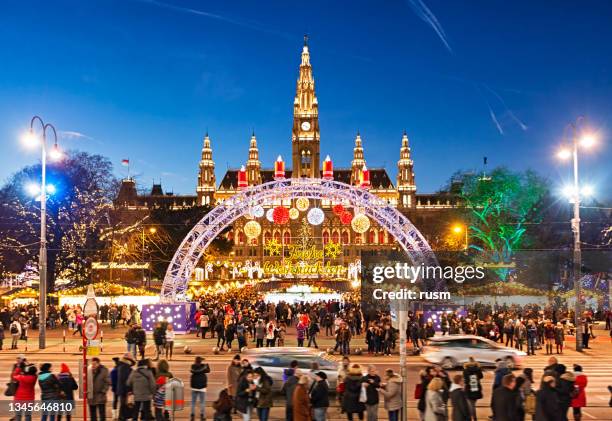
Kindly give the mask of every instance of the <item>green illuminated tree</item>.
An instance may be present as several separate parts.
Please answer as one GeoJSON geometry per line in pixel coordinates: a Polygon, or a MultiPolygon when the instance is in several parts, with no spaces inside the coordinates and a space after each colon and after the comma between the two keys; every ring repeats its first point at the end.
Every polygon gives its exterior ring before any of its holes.
{"type": "MultiPolygon", "coordinates": [[[[466,207],[467,216],[469,223],[469,248],[477,254],[476,259],[483,263],[504,264],[511,264],[514,252],[527,244],[526,224],[537,223],[541,220],[543,200],[547,193],[547,184],[534,171],[514,172],[502,167],[494,170],[489,174],[463,174],[462,179],[463,184],[461,195],[466,207]]],[[[509,272],[509,268],[500,268],[494,270],[501,280],[506,280],[509,272]]]]}

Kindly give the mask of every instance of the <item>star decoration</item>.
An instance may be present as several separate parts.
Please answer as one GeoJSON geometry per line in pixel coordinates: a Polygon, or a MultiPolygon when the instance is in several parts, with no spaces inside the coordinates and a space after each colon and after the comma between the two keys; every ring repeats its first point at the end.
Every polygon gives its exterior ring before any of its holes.
{"type": "Polygon", "coordinates": [[[337,258],[342,252],[341,247],[339,243],[332,242],[328,242],[325,246],[324,251],[325,249],[325,256],[331,258],[337,258]]]}
{"type": "Polygon", "coordinates": [[[275,239],[271,239],[265,243],[264,249],[268,252],[270,256],[280,255],[281,253],[282,245],[275,239]]]}

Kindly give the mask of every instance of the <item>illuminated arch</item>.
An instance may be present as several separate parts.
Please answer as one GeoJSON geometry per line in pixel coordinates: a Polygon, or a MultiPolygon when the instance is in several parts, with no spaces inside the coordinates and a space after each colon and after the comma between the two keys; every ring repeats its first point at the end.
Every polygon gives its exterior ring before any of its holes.
{"type": "Polygon", "coordinates": [[[335,203],[343,203],[362,210],[370,218],[392,235],[406,253],[412,265],[437,265],[437,260],[426,240],[413,224],[396,209],[377,196],[363,189],[339,182],[319,179],[301,179],[279,180],[249,187],[221,203],[208,213],[194,226],[181,243],[168,267],[162,286],[161,297],[163,302],[180,302],[187,301],[186,290],[193,271],[207,247],[225,228],[239,218],[250,214],[251,209],[256,206],[268,206],[276,201],[304,197],[311,199],[327,199],[335,203]]]}

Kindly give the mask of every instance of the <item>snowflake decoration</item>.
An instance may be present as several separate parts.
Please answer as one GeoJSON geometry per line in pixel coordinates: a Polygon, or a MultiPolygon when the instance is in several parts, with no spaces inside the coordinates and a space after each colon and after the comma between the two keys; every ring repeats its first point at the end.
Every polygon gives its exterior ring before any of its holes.
{"type": "Polygon", "coordinates": [[[280,255],[281,253],[282,245],[275,239],[271,239],[265,243],[264,249],[268,252],[270,256],[280,255]]]}
{"type": "Polygon", "coordinates": [[[325,256],[331,258],[337,258],[342,252],[341,247],[339,243],[332,242],[328,242],[325,246],[325,256]]]}

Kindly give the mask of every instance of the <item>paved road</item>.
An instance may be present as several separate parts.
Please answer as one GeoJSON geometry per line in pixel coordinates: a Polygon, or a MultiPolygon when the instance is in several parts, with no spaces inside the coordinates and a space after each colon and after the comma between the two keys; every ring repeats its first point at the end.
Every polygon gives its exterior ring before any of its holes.
{"type": "MultiPolygon", "coordinates": [[[[587,396],[588,406],[583,413],[583,420],[612,420],[612,409],[608,407],[609,395],[606,387],[612,383],[612,347],[606,334],[602,331],[591,349],[579,354],[572,350],[575,342],[568,342],[568,349],[558,359],[569,368],[575,363],[581,364],[588,379],[587,396]]],[[[212,372],[209,378],[207,401],[215,400],[219,391],[226,386],[225,371],[229,361],[236,352],[224,352],[216,355],[211,352],[217,340],[196,338],[194,334],[179,337],[175,345],[176,354],[170,363],[173,374],[187,382],[189,378],[189,367],[195,355],[202,355],[210,365],[212,372]],[[185,346],[189,346],[193,352],[190,356],[181,352],[185,346]]],[[[41,351],[37,349],[37,338],[29,338],[27,355],[30,360],[37,363],[51,362],[56,372],[62,362],[66,362],[75,373],[82,355],[78,351],[81,339],[67,335],[66,343],[62,342],[62,330],[51,331],[47,349],[41,351]]],[[[125,346],[122,339],[124,331],[122,327],[116,330],[105,327],[101,360],[110,368],[112,364],[111,358],[125,352],[125,346]]],[[[380,373],[387,368],[399,369],[398,356],[394,355],[389,357],[360,355],[351,357],[353,362],[361,364],[375,364],[380,373]]],[[[411,398],[418,377],[418,372],[427,364],[422,358],[410,356],[407,363],[408,375],[408,390],[411,398]]],[[[483,384],[485,396],[479,403],[479,412],[484,420],[490,412],[488,408],[493,378],[493,370],[486,370],[483,384]]],[[[3,350],[0,354],[0,379],[8,379],[11,364],[18,352],[24,352],[24,344],[22,340],[19,351],[3,350]]],[[[536,380],[541,377],[542,370],[547,364],[548,356],[542,353],[525,359],[525,365],[534,368],[536,380]]],[[[280,396],[272,412],[272,419],[284,419],[284,406],[280,396]]],[[[410,398],[408,402],[409,420],[417,420],[416,401],[410,398]]],[[[325,349],[333,344],[331,338],[323,338],[319,341],[321,349],[325,349]]],[[[332,419],[344,419],[337,408],[331,408],[330,413],[332,419]]],[[[286,342],[288,346],[295,346],[295,339],[291,331],[286,342]]],[[[363,338],[355,338],[352,346],[363,345],[363,338]]],[[[147,348],[147,356],[154,356],[152,343],[147,348]]],[[[176,419],[188,419],[188,411],[180,414],[176,419]]],[[[380,419],[387,419],[386,413],[380,408],[380,419]]],[[[212,418],[212,408],[207,408],[208,418],[212,418]]],[[[29,334],[36,335],[35,330],[29,334]]]]}

